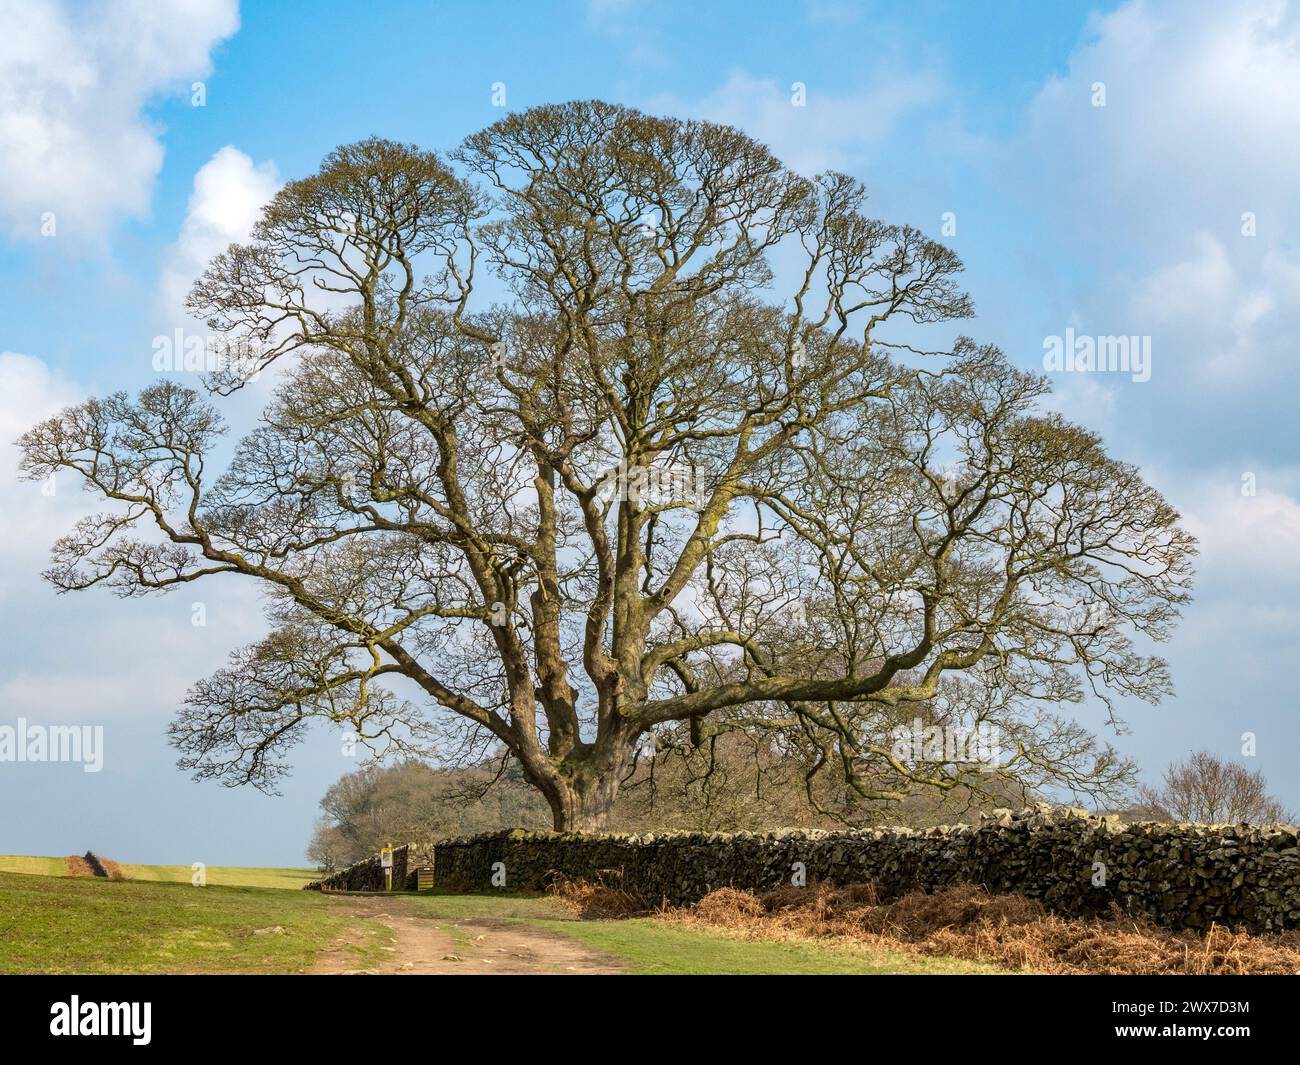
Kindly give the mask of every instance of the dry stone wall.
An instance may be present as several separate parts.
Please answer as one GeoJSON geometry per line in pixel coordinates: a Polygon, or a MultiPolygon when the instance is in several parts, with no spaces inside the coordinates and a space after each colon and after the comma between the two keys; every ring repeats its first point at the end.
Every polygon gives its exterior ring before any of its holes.
{"type": "MultiPolygon", "coordinates": [[[[329,876],[305,885],[307,890],[360,891],[386,891],[386,877],[379,857],[375,856],[349,866],[329,876]]],[[[433,867],[432,847],[409,844],[393,848],[392,883],[394,890],[416,890],[418,879],[418,869],[433,867]]]]}
{"type": "MultiPolygon", "coordinates": [[[[685,904],[725,885],[762,891],[802,879],[838,884],[874,882],[884,898],[970,881],[998,893],[1016,893],[1039,899],[1054,912],[1078,916],[1105,914],[1114,902],[1127,913],[1145,915],[1168,927],[1205,929],[1213,922],[1260,931],[1300,927],[1300,850],[1295,826],[1126,824],[1079,810],[1040,806],[1017,813],[1002,810],[974,825],[945,826],[927,830],[892,828],[835,832],[790,830],[761,834],[580,835],[512,832],[444,840],[433,846],[434,883],[443,889],[469,891],[505,890],[539,891],[555,877],[613,881],[654,903],[685,904]]],[[[368,861],[314,886],[355,890],[377,881],[368,861]]],[[[407,878],[414,881],[416,862],[407,878]]]]}

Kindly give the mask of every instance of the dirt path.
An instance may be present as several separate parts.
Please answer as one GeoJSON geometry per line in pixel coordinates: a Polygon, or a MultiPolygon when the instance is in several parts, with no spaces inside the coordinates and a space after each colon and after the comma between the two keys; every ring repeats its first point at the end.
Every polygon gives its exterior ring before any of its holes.
{"type": "Polygon", "coordinates": [[[328,897],[358,919],[358,924],[339,942],[320,953],[311,974],[491,975],[550,974],[596,975],[621,973],[616,961],[563,936],[519,922],[477,918],[454,920],[421,915],[409,900],[400,896],[352,896],[334,895],[328,897]],[[361,921],[375,921],[394,931],[394,946],[385,950],[386,958],[371,968],[358,969],[349,947],[362,942],[369,932],[361,921]]]}

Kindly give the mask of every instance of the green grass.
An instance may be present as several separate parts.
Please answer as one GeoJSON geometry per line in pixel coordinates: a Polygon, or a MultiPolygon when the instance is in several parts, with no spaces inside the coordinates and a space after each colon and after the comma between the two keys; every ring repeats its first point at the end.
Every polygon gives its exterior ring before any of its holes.
{"type": "Polygon", "coordinates": [[[993,967],[962,960],[866,950],[848,945],[821,943],[811,940],[754,940],[656,919],[632,919],[619,921],[540,922],[597,949],[620,957],[634,973],[657,975],[752,975],[775,974],[808,975],[949,974],[994,972],[993,967]]]}
{"type": "MultiPolygon", "coordinates": [[[[380,924],[347,914],[318,893],[293,890],[312,876],[307,869],[208,868],[208,887],[192,888],[188,866],[123,866],[127,881],[64,877],[62,858],[0,857],[0,973],[293,973],[310,968],[319,950],[344,940],[354,943],[352,968],[371,968],[394,942],[391,932],[380,924]],[[255,930],[281,926],[286,934],[254,934],[255,930]]],[[[479,918],[515,922],[569,938],[608,956],[630,972],[649,974],[917,974],[997,972],[993,967],[965,961],[869,950],[849,944],[803,940],[751,940],[728,932],[649,918],[581,921],[554,898],[500,894],[470,895],[430,894],[393,897],[393,906],[448,923],[479,918]]],[[[461,939],[468,933],[453,926],[446,930],[461,939]]]]}
{"type": "Polygon", "coordinates": [[[383,926],[338,913],[321,894],[262,887],[192,887],[187,883],[111,881],[100,878],[56,878],[0,872],[0,973],[247,973],[298,972],[310,967],[318,951],[341,938],[346,930],[362,925],[369,933],[356,951],[356,968],[367,967],[393,939],[383,926]],[[286,934],[254,934],[256,929],[282,926],[286,934]]]}
{"type": "Polygon", "coordinates": [[[516,921],[569,937],[619,960],[632,973],[657,975],[866,974],[985,974],[998,972],[994,967],[964,960],[868,950],[844,943],[824,943],[812,940],[751,940],[727,933],[648,917],[620,920],[579,920],[554,899],[518,896],[426,894],[415,901],[430,917],[446,920],[481,918],[516,921]]]}
{"type": "MultiPolygon", "coordinates": [[[[315,870],[306,868],[210,867],[206,869],[207,885],[225,887],[263,887],[299,890],[304,884],[320,876],[315,870]]],[[[0,855],[0,872],[31,874],[61,877],[67,875],[63,857],[44,857],[0,855]]],[[[121,864],[120,867],[126,879],[151,882],[190,884],[193,872],[190,866],[178,866],[121,864]]]]}
{"type": "MultiPolygon", "coordinates": [[[[205,869],[207,886],[236,887],[260,887],[299,890],[308,882],[319,878],[319,873],[312,869],[300,868],[215,867],[210,866],[205,869]]],[[[190,884],[193,871],[189,866],[163,866],[124,864],[120,866],[127,880],[190,884]]]]}

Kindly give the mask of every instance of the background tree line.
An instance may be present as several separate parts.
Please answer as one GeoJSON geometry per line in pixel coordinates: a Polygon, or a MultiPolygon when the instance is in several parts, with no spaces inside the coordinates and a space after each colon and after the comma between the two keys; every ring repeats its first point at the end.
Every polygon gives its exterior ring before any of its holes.
{"type": "MultiPolygon", "coordinates": [[[[999,806],[1019,807],[1044,796],[1008,781],[995,790],[919,791],[900,801],[865,800],[831,775],[808,777],[798,761],[783,756],[760,738],[727,734],[707,753],[689,747],[655,759],[641,759],[621,790],[611,817],[610,831],[764,831],[782,827],[825,828],[894,824],[920,828],[974,818],[999,806]]],[[[326,792],[307,858],[321,868],[341,867],[376,853],[385,843],[422,841],[508,829],[545,830],[552,828],[550,808],[513,763],[447,769],[410,759],[391,766],[370,765],[344,776],[326,792]]],[[[1124,820],[1208,823],[1295,823],[1295,814],[1270,795],[1262,773],[1200,750],[1169,766],[1157,786],[1143,785],[1130,794],[1129,801],[1114,808],[1124,820]]]]}

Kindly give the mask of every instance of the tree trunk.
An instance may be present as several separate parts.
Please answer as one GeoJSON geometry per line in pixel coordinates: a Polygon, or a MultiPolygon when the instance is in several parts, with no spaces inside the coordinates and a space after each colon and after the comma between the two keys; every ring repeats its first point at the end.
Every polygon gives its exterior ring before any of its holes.
{"type": "Polygon", "coordinates": [[[599,832],[607,830],[620,779],[617,766],[600,769],[584,767],[572,777],[560,781],[554,796],[549,796],[555,830],[563,832],[599,832]]]}

